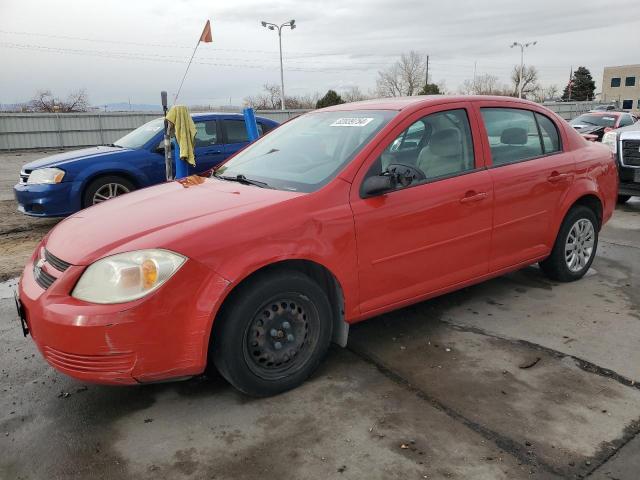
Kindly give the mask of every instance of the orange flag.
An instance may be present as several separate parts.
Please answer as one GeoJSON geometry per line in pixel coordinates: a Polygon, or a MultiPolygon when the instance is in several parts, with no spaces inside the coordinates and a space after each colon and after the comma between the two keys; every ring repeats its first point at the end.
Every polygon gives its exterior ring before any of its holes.
{"type": "Polygon", "coordinates": [[[210,22],[208,19],[200,37],[200,42],[209,43],[213,42],[212,41],[212,32],[210,22]]]}

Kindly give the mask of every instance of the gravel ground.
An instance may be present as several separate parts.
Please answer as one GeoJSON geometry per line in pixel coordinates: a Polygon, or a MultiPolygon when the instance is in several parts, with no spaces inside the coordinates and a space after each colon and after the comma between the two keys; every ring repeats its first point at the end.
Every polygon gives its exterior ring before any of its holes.
{"type": "MultiPolygon", "coordinates": [[[[348,348],[333,348],[320,370],[302,387],[274,398],[255,400],[239,394],[219,377],[199,377],[185,382],[115,388],[83,384],[57,373],[44,362],[30,338],[24,339],[17,325],[12,296],[14,280],[0,284],[0,479],[201,479],[329,478],[352,479],[575,479],[579,478],[637,480],[640,452],[640,203],[638,199],[620,208],[601,234],[598,255],[589,274],[579,282],[564,285],[549,281],[532,267],[352,326],[348,348]]],[[[56,221],[29,219],[13,212],[11,197],[0,196],[2,209],[0,271],[5,278],[17,274],[34,245],[56,221]]],[[[2,196],[15,180],[20,164],[32,157],[0,156],[2,196]]]]}

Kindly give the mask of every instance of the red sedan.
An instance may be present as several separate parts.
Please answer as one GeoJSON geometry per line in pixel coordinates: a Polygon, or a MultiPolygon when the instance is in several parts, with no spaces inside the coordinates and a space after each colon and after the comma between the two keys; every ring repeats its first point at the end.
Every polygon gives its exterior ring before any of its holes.
{"type": "Polygon", "coordinates": [[[80,380],[114,384],[131,384],[194,376],[213,365],[236,388],[251,395],[271,395],[300,385],[319,364],[331,341],[345,345],[350,324],[539,262],[543,273],[558,281],[576,281],[586,273],[595,257],[600,227],[612,216],[617,194],[617,169],[607,147],[588,142],[555,114],[535,103],[511,98],[434,96],[378,100],[337,106],[308,113],[281,126],[223,164],[210,178],[194,177],[137,191],[79,212],[57,225],[35,250],[20,279],[19,299],[24,328],[30,332],[46,360],[57,369],[80,380]]]}

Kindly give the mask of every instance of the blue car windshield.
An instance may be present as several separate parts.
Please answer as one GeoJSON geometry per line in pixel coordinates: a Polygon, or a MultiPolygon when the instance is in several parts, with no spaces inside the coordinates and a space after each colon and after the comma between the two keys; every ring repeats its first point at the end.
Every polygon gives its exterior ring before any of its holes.
{"type": "Polygon", "coordinates": [[[164,127],[164,118],[160,118],[151,121],[141,126],[113,143],[116,146],[132,149],[140,149],[161,131],[164,127]]]}
{"type": "Polygon", "coordinates": [[[395,116],[397,112],[384,110],[356,110],[346,111],[313,112],[287,122],[239,153],[215,171],[215,176],[219,178],[249,180],[262,183],[271,188],[294,191],[307,192],[315,191],[330,182],[356,154],[395,116]]]}

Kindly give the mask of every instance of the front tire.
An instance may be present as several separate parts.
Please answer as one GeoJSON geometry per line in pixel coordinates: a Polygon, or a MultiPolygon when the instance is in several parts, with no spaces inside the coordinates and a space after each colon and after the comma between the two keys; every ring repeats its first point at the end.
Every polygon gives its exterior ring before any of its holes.
{"type": "Polygon", "coordinates": [[[105,175],[93,180],[85,189],[83,197],[83,208],[98,204],[111,198],[125,194],[135,190],[135,186],[127,179],[117,175],[105,175]]]}
{"type": "Polygon", "coordinates": [[[596,214],[589,208],[581,204],[572,208],[566,216],[561,226],[552,251],[548,258],[539,263],[542,271],[551,279],[563,282],[575,281],[583,277],[589,269],[595,257],[598,241],[598,230],[599,224],[596,214]]]}
{"type": "Polygon", "coordinates": [[[630,200],[631,196],[629,195],[618,195],[617,199],[617,203],[619,204],[623,204],[630,200]]]}
{"type": "Polygon", "coordinates": [[[240,287],[216,321],[215,334],[210,346],[210,357],[221,375],[236,388],[246,394],[258,397],[269,396],[289,390],[301,384],[313,373],[328,350],[332,332],[332,311],[326,293],[308,276],[296,271],[283,271],[269,274],[260,274],[240,287]]]}

